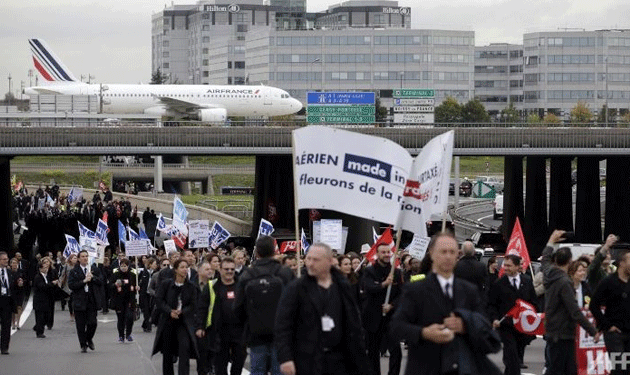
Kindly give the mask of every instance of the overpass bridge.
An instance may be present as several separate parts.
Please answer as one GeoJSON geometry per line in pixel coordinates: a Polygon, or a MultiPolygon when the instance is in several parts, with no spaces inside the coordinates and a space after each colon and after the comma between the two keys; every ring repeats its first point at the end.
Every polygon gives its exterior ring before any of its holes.
{"type": "MultiPolygon", "coordinates": [[[[431,138],[448,130],[455,130],[454,155],[505,156],[504,218],[503,229],[509,235],[516,217],[520,217],[532,256],[539,254],[547,240],[550,229],[575,230],[578,242],[601,242],[599,160],[607,159],[606,212],[604,234],[618,233],[624,241],[630,241],[630,227],[624,224],[630,221],[630,128],[560,126],[532,126],[525,124],[511,124],[504,126],[493,124],[467,124],[455,126],[436,124],[430,128],[410,127],[339,126],[344,129],[387,138],[403,146],[412,154],[417,154],[431,138]],[[577,158],[577,201],[574,223],[573,219],[571,174],[573,158],[577,158]],[[550,188],[547,194],[547,162],[549,166],[550,188]]],[[[256,155],[256,202],[254,210],[254,223],[266,216],[271,204],[279,213],[278,228],[295,228],[293,209],[291,147],[291,132],[299,125],[288,122],[287,126],[241,127],[186,126],[182,127],[91,127],[61,126],[45,128],[13,127],[0,128],[0,196],[6,207],[10,204],[9,178],[11,156],[22,155],[256,155]]],[[[349,248],[354,249],[371,238],[371,227],[374,223],[343,217],[357,235],[357,240],[348,242],[349,248]]],[[[10,212],[6,209],[0,221],[0,228],[10,228],[10,212]]],[[[308,224],[308,214],[300,212],[299,221],[305,228],[308,224]]],[[[329,211],[326,217],[335,218],[336,213],[329,211]]]]}

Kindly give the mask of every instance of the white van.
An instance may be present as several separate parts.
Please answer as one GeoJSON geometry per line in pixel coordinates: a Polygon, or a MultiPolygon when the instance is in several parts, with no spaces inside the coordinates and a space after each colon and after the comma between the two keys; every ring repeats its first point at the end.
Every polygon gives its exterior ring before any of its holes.
{"type": "Polygon", "coordinates": [[[497,220],[503,217],[503,195],[498,193],[495,197],[493,204],[494,205],[493,218],[495,220],[497,220]]]}

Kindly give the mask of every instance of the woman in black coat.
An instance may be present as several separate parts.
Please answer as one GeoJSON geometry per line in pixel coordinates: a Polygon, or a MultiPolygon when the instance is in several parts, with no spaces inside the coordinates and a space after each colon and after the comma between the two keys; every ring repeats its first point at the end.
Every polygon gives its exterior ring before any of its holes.
{"type": "Polygon", "coordinates": [[[51,306],[53,306],[55,289],[57,288],[58,280],[52,280],[49,274],[50,262],[44,257],[39,264],[39,271],[35,276],[33,283],[33,308],[35,312],[35,321],[36,321],[34,329],[38,338],[45,338],[44,331],[45,325],[49,322],[51,311],[51,306]]]}
{"type": "Polygon", "coordinates": [[[23,305],[25,294],[26,282],[25,284],[26,276],[25,271],[18,268],[19,262],[16,257],[10,260],[10,266],[13,273],[16,281],[16,286],[14,295],[13,295],[16,307],[16,311],[13,315],[13,329],[20,329],[19,323],[23,309],[23,305]]]}
{"type": "Polygon", "coordinates": [[[162,366],[164,375],[174,375],[173,356],[179,356],[178,375],[188,375],[190,370],[189,361],[191,357],[198,358],[198,353],[195,336],[196,328],[201,325],[197,322],[195,314],[197,297],[197,287],[187,280],[188,264],[184,259],[179,259],[173,264],[174,278],[165,280],[159,285],[156,294],[156,308],[160,313],[156,335],[153,348],[152,355],[162,351],[163,357],[163,362],[162,366]]]}
{"type": "Polygon", "coordinates": [[[129,259],[124,258],[119,261],[119,268],[115,270],[112,276],[110,285],[111,289],[111,308],[116,311],[118,321],[117,326],[119,337],[119,342],[124,344],[125,338],[129,342],[133,341],[131,334],[134,321],[133,315],[136,304],[136,276],[129,268],[129,259]]]}

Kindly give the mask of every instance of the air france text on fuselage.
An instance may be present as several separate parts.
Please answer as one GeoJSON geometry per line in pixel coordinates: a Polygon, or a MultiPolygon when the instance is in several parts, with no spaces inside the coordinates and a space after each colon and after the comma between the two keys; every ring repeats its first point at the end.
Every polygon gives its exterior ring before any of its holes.
{"type": "Polygon", "coordinates": [[[251,94],[251,95],[255,94],[253,90],[251,89],[210,89],[206,92],[208,93],[215,94],[251,94]]]}

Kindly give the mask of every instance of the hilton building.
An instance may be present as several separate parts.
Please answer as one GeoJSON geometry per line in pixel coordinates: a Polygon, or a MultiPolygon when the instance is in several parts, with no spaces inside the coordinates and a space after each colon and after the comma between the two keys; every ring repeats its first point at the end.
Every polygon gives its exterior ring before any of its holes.
{"type": "Polygon", "coordinates": [[[366,90],[375,91],[381,96],[383,105],[391,106],[391,90],[398,88],[424,88],[435,89],[437,105],[447,96],[452,96],[464,103],[474,96],[474,31],[426,30],[411,29],[411,8],[398,6],[398,1],[347,1],[316,13],[305,13],[306,1],[284,0],[272,0],[268,6],[261,1],[241,1],[231,4],[216,4],[204,1],[191,5],[174,5],[154,14],[152,20],[152,71],[160,69],[172,82],[202,84],[263,84],[284,88],[294,97],[305,102],[307,91],[327,90],[358,91],[366,90]]]}

